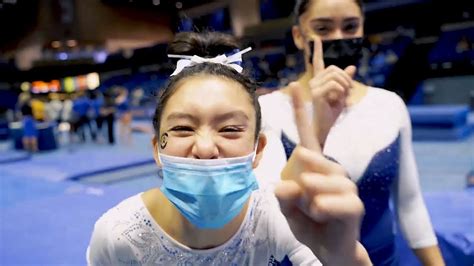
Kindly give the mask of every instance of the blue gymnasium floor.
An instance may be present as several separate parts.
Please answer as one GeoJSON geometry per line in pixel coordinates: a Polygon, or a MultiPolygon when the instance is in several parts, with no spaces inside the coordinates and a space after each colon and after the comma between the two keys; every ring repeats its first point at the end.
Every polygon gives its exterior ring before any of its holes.
{"type": "MultiPolygon", "coordinates": [[[[112,169],[122,163],[132,164],[138,159],[145,163],[149,161],[152,166],[151,155],[150,135],[135,132],[133,146],[87,144],[71,146],[52,152],[36,154],[30,159],[21,159],[15,162],[0,164],[0,265],[85,265],[85,252],[95,220],[105,211],[127,197],[156,186],[159,181],[155,173],[131,174],[131,178],[106,184],[92,184],[88,182],[69,180],[81,173],[106,166],[112,169]]],[[[414,147],[420,172],[422,188],[435,229],[439,235],[448,236],[445,250],[449,249],[453,244],[465,243],[467,250],[473,251],[474,235],[474,189],[465,189],[466,174],[474,167],[474,135],[461,142],[415,142],[414,147]]],[[[412,254],[402,258],[402,265],[418,265],[413,260],[412,254]]],[[[407,249],[402,243],[400,250],[407,249]]],[[[465,261],[461,264],[447,264],[450,265],[464,265],[465,261]]],[[[450,252],[449,259],[454,260],[450,252]]],[[[0,158],[7,157],[4,153],[0,158]]],[[[117,173],[113,170],[111,176],[117,173]]]]}

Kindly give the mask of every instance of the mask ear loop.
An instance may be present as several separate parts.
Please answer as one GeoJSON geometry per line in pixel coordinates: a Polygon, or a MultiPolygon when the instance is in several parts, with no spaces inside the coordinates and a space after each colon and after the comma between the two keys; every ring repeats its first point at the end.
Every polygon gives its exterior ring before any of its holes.
{"type": "Polygon", "coordinates": [[[259,137],[257,137],[255,144],[254,151],[253,149],[252,163],[254,162],[256,157],[259,140],[259,137]]]}
{"type": "Polygon", "coordinates": [[[156,149],[156,151],[159,164],[160,164],[159,167],[161,169],[163,164],[162,163],[160,154],[159,150],[159,146],[157,144],[156,149]]]}

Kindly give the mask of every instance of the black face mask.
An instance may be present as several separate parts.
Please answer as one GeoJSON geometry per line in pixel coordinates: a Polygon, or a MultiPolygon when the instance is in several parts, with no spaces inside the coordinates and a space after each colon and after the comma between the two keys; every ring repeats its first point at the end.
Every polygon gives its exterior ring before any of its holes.
{"type": "MultiPolygon", "coordinates": [[[[349,39],[341,39],[322,41],[323,49],[323,58],[325,66],[326,67],[334,65],[342,69],[344,69],[348,66],[352,65],[357,66],[362,56],[363,38],[353,38],[349,39]]],[[[313,54],[314,48],[314,41],[309,42],[310,51],[310,55],[309,59],[311,65],[312,63],[313,54]]]]}

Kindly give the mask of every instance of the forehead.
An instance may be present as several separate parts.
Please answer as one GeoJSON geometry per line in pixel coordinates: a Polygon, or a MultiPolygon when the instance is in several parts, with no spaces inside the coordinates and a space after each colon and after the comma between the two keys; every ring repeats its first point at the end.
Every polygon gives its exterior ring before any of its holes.
{"type": "Polygon", "coordinates": [[[317,18],[334,18],[357,17],[362,17],[362,12],[358,4],[353,0],[314,0],[310,2],[307,11],[303,14],[302,19],[311,20],[317,18]]]}
{"type": "Polygon", "coordinates": [[[201,113],[221,111],[241,110],[247,113],[252,113],[253,109],[249,95],[241,84],[228,78],[209,75],[200,75],[186,78],[178,83],[174,94],[169,98],[164,111],[165,114],[173,110],[177,110],[193,112],[196,111],[201,113]]]}

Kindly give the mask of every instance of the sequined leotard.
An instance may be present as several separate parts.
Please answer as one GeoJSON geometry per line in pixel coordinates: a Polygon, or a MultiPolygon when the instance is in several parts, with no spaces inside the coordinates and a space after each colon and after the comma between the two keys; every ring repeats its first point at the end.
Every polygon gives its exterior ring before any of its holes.
{"type": "MultiPolygon", "coordinates": [[[[394,240],[394,216],[389,207],[390,199],[393,199],[393,205],[398,217],[400,227],[411,248],[418,248],[435,245],[437,242],[420,190],[417,170],[411,142],[411,125],[406,106],[396,94],[382,89],[369,88],[366,96],[358,103],[346,109],[339,117],[329,133],[324,148],[324,154],[333,158],[344,167],[353,181],[357,183],[360,196],[364,203],[366,210],[361,233],[361,239],[375,265],[391,265],[396,264],[394,240]]],[[[298,140],[298,135],[294,120],[290,97],[279,91],[260,97],[263,121],[263,129],[268,141],[260,165],[255,171],[262,185],[274,184],[298,140]]],[[[307,113],[312,116],[312,107],[308,102],[307,113]]]]}

